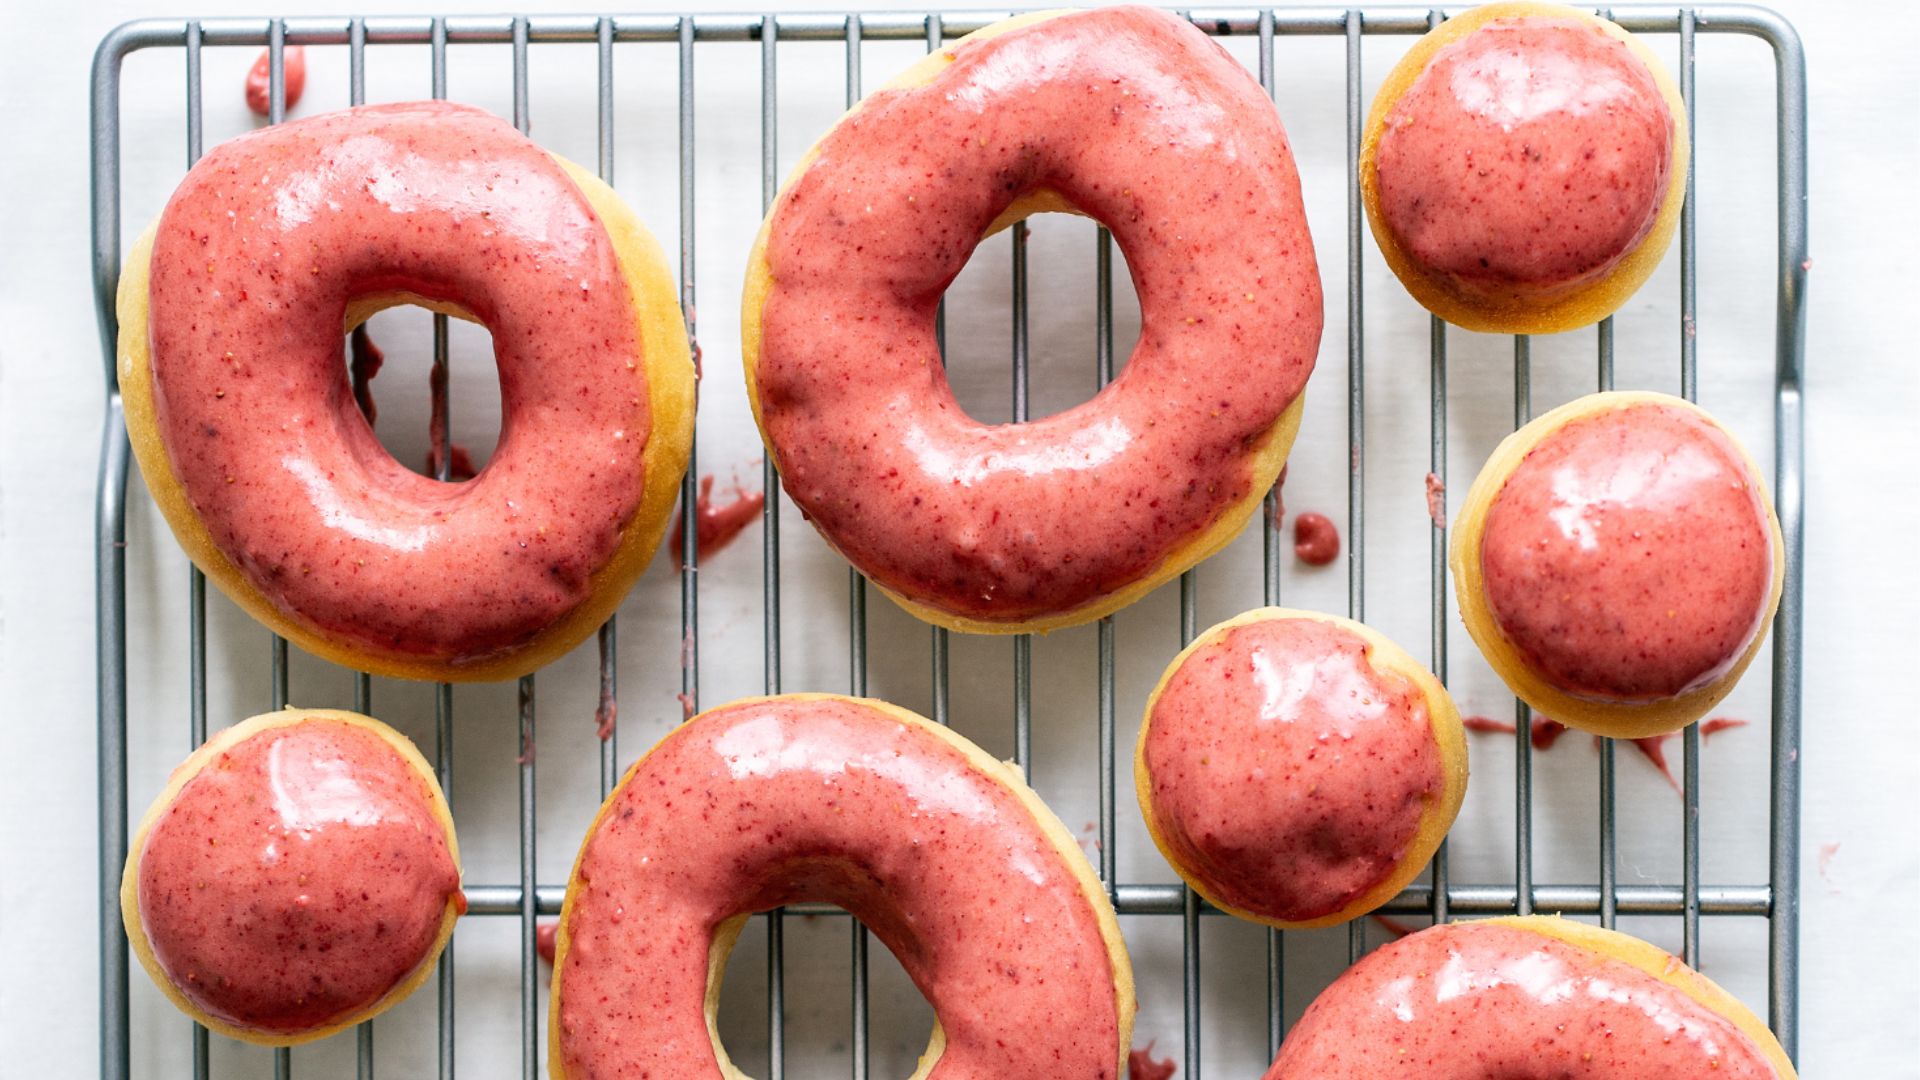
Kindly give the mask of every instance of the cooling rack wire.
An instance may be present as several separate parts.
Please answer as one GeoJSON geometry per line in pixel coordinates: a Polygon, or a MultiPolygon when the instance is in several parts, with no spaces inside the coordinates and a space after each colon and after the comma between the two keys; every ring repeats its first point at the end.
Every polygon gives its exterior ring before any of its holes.
{"type": "MultiPolygon", "coordinates": [[[[930,12],[895,14],[665,15],[138,20],[113,30],[97,49],[92,80],[93,268],[107,387],[97,511],[101,1076],[113,1080],[130,1076],[129,955],[116,894],[128,838],[126,521],[129,450],[114,368],[122,202],[120,104],[122,63],[137,50],[178,50],[184,63],[187,162],[203,151],[203,51],[208,47],[267,47],[270,57],[270,122],[285,116],[284,49],[291,44],[346,48],[352,104],[364,101],[366,49],[405,44],[428,46],[432,96],[447,97],[448,46],[487,43],[511,46],[513,123],[528,131],[529,49],[556,42],[597,46],[597,172],[611,183],[615,163],[614,54],[620,45],[672,51],[677,70],[680,295],[690,335],[695,331],[695,61],[702,45],[719,41],[760,45],[761,211],[771,204],[777,187],[778,47],[783,42],[843,42],[846,104],[861,97],[864,42],[921,40],[930,51],[1007,14],[930,12]]],[[[1698,725],[1682,733],[1681,885],[1625,885],[1619,882],[1614,743],[1603,739],[1598,757],[1599,825],[1593,882],[1541,883],[1533,874],[1533,763],[1527,706],[1515,702],[1513,884],[1454,882],[1443,843],[1425,882],[1409,887],[1383,911],[1446,918],[1551,911],[1592,917],[1611,927],[1622,914],[1678,918],[1684,959],[1698,965],[1702,915],[1766,920],[1769,1022],[1790,1054],[1797,1053],[1797,1001],[1803,464],[1802,382],[1807,173],[1804,59],[1794,28],[1769,10],[1744,5],[1602,9],[1630,31],[1674,37],[1681,94],[1693,119],[1696,34],[1742,34],[1760,39],[1774,51],[1778,189],[1773,464],[1777,507],[1786,539],[1787,583],[1771,637],[1769,880],[1745,884],[1702,882],[1700,853],[1698,725]]],[[[1257,77],[1272,92],[1276,37],[1334,38],[1345,51],[1348,473],[1347,615],[1365,618],[1365,325],[1361,286],[1365,237],[1357,184],[1357,154],[1363,120],[1361,45],[1366,35],[1419,35],[1449,16],[1450,9],[1374,8],[1198,9],[1181,12],[1210,35],[1257,37],[1257,77]]],[[[1111,616],[1097,624],[1097,693],[1093,706],[1098,774],[1096,869],[1119,913],[1181,919],[1184,1077],[1201,1080],[1201,920],[1214,912],[1185,887],[1116,880],[1116,640],[1111,616]]],[[[530,757],[518,766],[519,881],[467,885],[471,916],[518,919],[521,1074],[535,1077],[541,1002],[534,920],[560,911],[564,885],[535,881],[535,767],[530,757]]],[[[780,499],[767,498],[763,513],[764,690],[781,692],[780,499]]],[[[1691,174],[1679,234],[1680,391],[1697,396],[1695,199],[1691,174]]],[[[785,1077],[783,921],[793,914],[841,914],[821,905],[766,912],[768,1075],[785,1077]]],[[[690,515],[678,540],[683,694],[699,703],[699,559],[690,515]]],[[[1012,419],[1026,419],[1029,407],[1027,226],[1012,229],[1012,419]]],[[[190,571],[188,732],[196,746],[207,733],[207,616],[205,579],[190,571]]],[[[868,932],[851,922],[852,1077],[864,1080],[870,1066],[868,932]]],[[[1430,319],[1431,471],[1447,479],[1448,325],[1430,319]]],[[[1096,245],[1096,381],[1114,376],[1113,244],[1102,228],[1096,245]]],[[[868,681],[867,583],[847,571],[847,692],[866,694],[868,681]]],[[[1032,639],[1013,639],[1013,760],[1024,769],[1032,756],[1032,639]]],[[[1431,530],[1431,666],[1447,678],[1447,531],[1431,530]]],[[[1286,934],[1265,932],[1268,1053],[1282,1040],[1286,934]]],[[[454,953],[446,951],[437,974],[439,1076],[455,1075],[454,953]]],[[[454,735],[452,686],[436,687],[434,767],[451,793],[454,735]]],[[[931,717],[950,721],[949,634],[930,627],[931,717]]],[[[1279,603],[1282,549],[1269,498],[1262,528],[1262,600],[1279,603]]],[[[1512,339],[1513,425],[1531,416],[1532,342],[1512,339]]],[[[600,689],[617,699],[617,616],[598,635],[600,689]]],[[[1191,570],[1179,580],[1179,641],[1197,635],[1196,577],[1191,570]]],[[[1595,331],[1596,388],[1614,387],[1612,319],[1595,331]]],[[[288,701],[288,643],[271,639],[271,704],[288,701]]],[[[518,683],[518,729],[523,743],[533,738],[536,675],[518,683]]],[[[441,395],[448,381],[448,319],[434,315],[433,364],[441,395]]],[[[376,1074],[372,1022],[356,1029],[358,1075],[376,1074]]],[[[602,795],[616,782],[616,739],[600,742],[598,770],[602,795]]],[[[209,1075],[209,1033],[192,1028],[194,1076],[209,1075]]],[[[354,679],[353,707],[371,712],[372,684],[364,673],[354,679]]],[[[1349,959],[1364,950],[1364,920],[1349,924],[1349,959]]],[[[292,1076],[291,1054],[276,1052],[275,1076],[292,1076]]],[[[690,463],[681,498],[693,502],[697,462],[690,463]]],[[[433,413],[444,441],[448,410],[440,399],[433,413]]],[[[766,462],[766,491],[777,491],[778,477],[766,462]]]]}

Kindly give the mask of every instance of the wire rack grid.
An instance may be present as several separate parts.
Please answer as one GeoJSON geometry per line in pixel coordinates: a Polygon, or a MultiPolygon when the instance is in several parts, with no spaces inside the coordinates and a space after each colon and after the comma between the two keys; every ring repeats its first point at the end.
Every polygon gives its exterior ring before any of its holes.
{"type": "MultiPolygon", "coordinates": [[[[846,103],[860,98],[863,42],[919,40],[931,51],[1007,13],[535,16],[142,20],[116,28],[98,46],[92,73],[93,271],[107,388],[97,501],[97,538],[101,1076],[114,1080],[130,1076],[129,954],[116,894],[129,836],[127,761],[126,491],[130,453],[115,372],[115,290],[121,260],[120,83],[123,61],[136,50],[179,49],[185,65],[187,163],[202,153],[202,48],[213,45],[269,49],[271,123],[285,115],[284,48],[293,44],[343,46],[349,51],[351,103],[364,101],[366,48],[397,43],[429,46],[433,96],[447,96],[447,46],[480,42],[511,45],[514,124],[528,130],[528,49],[554,41],[597,45],[598,173],[614,178],[614,47],[647,42],[677,53],[681,299],[690,337],[695,329],[694,60],[703,42],[758,42],[761,78],[761,210],[776,194],[778,43],[796,41],[844,42],[846,103]]],[[[1768,922],[1768,1020],[1790,1054],[1796,1054],[1803,465],[1802,368],[1805,329],[1806,155],[1804,59],[1793,27],[1765,8],[1715,4],[1698,8],[1638,7],[1601,11],[1631,31],[1676,35],[1681,93],[1692,118],[1695,38],[1698,33],[1749,34],[1774,50],[1778,163],[1776,341],[1773,394],[1775,495],[1786,542],[1786,588],[1773,629],[1769,870],[1766,884],[1710,884],[1700,880],[1699,727],[1685,729],[1682,746],[1682,885],[1624,885],[1618,881],[1613,742],[1600,744],[1597,880],[1590,884],[1542,884],[1533,877],[1532,763],[1527,706],[1516,701],[1514,884],[1455,883],[1443,843],[1426,884],[1413,885],[1382,910],[1434,918],[1552,911],[1596,917],[1610,927],[1621,914],[1679,917],[1685,960],[1698,964],[1700,916],[1743,916],[1768,922]]],[[[1211,35],[1257,37],[1257,75],[1271,93],[1276,36],[1312,36],[1344,41],[1347,150],[1348,614],[1364,618],[1365,353],[1360,257],[1365,243],[1356,160],[1362,125],[1361,39],[1368,34],[1418,35],[1447,18],[1447,8],[1194,9],[1182,13],[1211,35]]],[[[1118,882],[1115,863],[1115,641],[1111,616],[1098,623],[1096,725],[1099,812],[1096,869],[1119,913],[1182,919],[1185,1075],[1201,1080],[1199,918],[1214,911],[1186,887],[1118,882]]],[[[519,882],[466,886],[471,915],[519,918],[521,1071],[536,1076],[539,1015],[535,917],[559,912],[564,886],[535,881],[534,767],[529,757],[519,765],[519,882]]],[[[763,513],[764,689],[781,691],[779,498],[767,498],[763,513]]],[[[699,597],[696,534],[691,514],[679,538],[683,694],[698,704],[699,597]]],[[[1027,227],[1012,230],[1012,419],[1028,417],[1027,227]]],[[[195,746],[207,736],[206,581],[190,571],[188,728],[195,746]]],[[[814,905],[767,912],[769,1072],[784,1076],[783,915],[833,913],[814,905]]],[[[1681,390],[1695,397],[1695,209],[1691,174],[1680,232],[1681,390]]],[[[1447,470],[1447,324],[1430,319],[1431,470],[1444,482],[1447,470]]],[[[868,932],[852,923],[852,1076],[868,1076],[868,932]]],[[[1101,386],[1114,376],[1112,237],[1098,230],[1096,377],[1101,386]]],[[[1447,673],[1447,529],[1434,528],[1431,540],[1431,664],[1444,681],[1447,673]]],[[[867,584],[849,568],[847,690],[868,691],[867,584]]],[[[1024,769],[1031,755],[1032,641],[1025,635],[1014,640],[1014,759],[1024,769]]],[[[438,970],[438,1074],[454,1075],[453,952],[448,949],[438,970]]],[[[1284,934],[1267,931],[1268,1052],[1277,1048],[1283,1033],[1284,934]]],[[[453,688],[436,689],[434,766],[451,792],[453,688]]],[[[930,628],[933,719],[950,717],[948,632],[930,628]]],[[[1282,547],[1269,494],[1262,544],[1263,601],[1278,603],[1282,547]]],[[[446,438],[447,319],[434,316],[434,436],[446,438]]],[[[1531,415],[1531,341],[1522,335],[1512,343],[1514,425],[1531,415]]],[[[601,698],[617,701],[616,618],[598,633],[601,698]]],[[[1596,329],[1597,387],[1614,385],[1613,328],[1610,318],[1596,329]]],[[[1197,634],[1195,573],[1180,579],[1179,637],[1183,645],[1197,634]]],[[[281,708],[288,697],[288,643],[271,640],[272,704],[281,708]]],[[[535,713],[535,676],[518,682],[519,737],[530,741],[535,713]]],[[[375,1075],[371,1022],[356,1031],[358,1075],[375,1075]]],[[[616,781],[616,740],[602,740],[598,775],[603,795],[616,781]]],[[[208,1032],[194,1027],[194,1075],[209,1073],[208,1032]]],[[[354,708],[370,710],[371,680],[356,676],[354,708]]],[[[1364,949],[1363,923],[1350,924],[1350,959],[1364,949]]],[[[291,1076],[291,1056],[276,1054],[275,1076],[291,1076]]],[[[681,498],[693,501],[696,470],[690,465],[681,498]]],[[[766,491],[779,481],[768,460],[766,491]]]]}

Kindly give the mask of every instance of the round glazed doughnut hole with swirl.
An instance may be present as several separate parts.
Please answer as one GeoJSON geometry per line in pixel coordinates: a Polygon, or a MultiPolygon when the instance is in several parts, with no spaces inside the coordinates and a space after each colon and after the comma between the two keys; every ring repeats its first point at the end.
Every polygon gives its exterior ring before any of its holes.
{"type": "Polygon", "coordinates": [[[727,956],[750,913],[808,900],[837,904],[861,920],[889,948],[934,1009],[936,1030],[912,1080],[1116,1080],[1130,1043],[1135,997],[1130,965],[1108,897],[1072,836],[1013,769],[944,727],[880,701],[812,694],[743,700],[702,714],[671,732],[631,768],[596,816],[575,862],[557,932],[550,1016],[553,1077],[651,1076],[687,1080],[744,1080],[719,1042],[716,1013],[727,956]]]}
{"type": "Polygon", "coordinates": [[[1487,1077],[1568,1080],[1613,1080],[1624,1077],[1713,1077],[1717,1080],[1797,1080],[1793,1064],[1761,1020],[1731,995],[1663,950],[1627,935],[1555,917],[1531,916],[1435,926],[1383,947],[1354,965],[1317,997],[1291,1031],[1263,1080],[1366,1080],[1403,1075],[1432,1080],[1482,1080],[1487,1077]]]}
{"type": "Polygon", "coordinates": [[[1149,698],[1135,756],[1135,786],[1150,835],[1170,864],[1200,895],[1231,914],[1287,929],[1328,926],[1363,915],[1391,899],[1420,873],[1447,833],[1465,796],[1468,769],[1464,729],[1446,689],[1411,656],[1376,631],[1355,621],[1309,612],[1264,607],[1208,629],[1174,659],[1149,698]]]}
{"type": "Polygon", "coordinates": [[[1588,395],[1544,414],[1505,439],[1479,472],[1456,522],[1450,559],[1461,616],[1476,644],[1511,690],[1546,717],[1601,735],[1638,739],[1677,730],[1703,716],[1730,692],[1761,646],[1785,581],[1784,543],[1760,470],[1738,443],[1705,411],[1679,398],[1641,391],[1588,395]]]}
{"type": "Polygon", "coordinates": [[[744,371],[756,418],[788,493],[830,544],[912,614],[947,627],[981,633],[1036,632],[1092,620],[1126,605],[1226,545],[1260,505],[1291,448],[1322,325],[1321,289],[1290,149],[1271,102],[1240,64],[1187,21],[1157,10],[1128,7],[1022,16],[993,24],[926,58],[852,109],[800,162],[761,229],[743,298],[744,371]],[[1106,225],[1125,254],[1142,308],[1141,339],[1121,374],[1090,401],[1039,421],[991,426],[964,416],[946,379],[934,327],[939,301],[982,237],[1040,210],[1081,213],[1106,225]]]}
{"type": "Polygon", "coordinates": [[[372,718],[342,711],[289,709],[252,718],[214,735],[177,768],[141,822],[132,840],[121,886],[122,916],[134,954],[170,1000],[197,1022],[221,1034],[263,1045],[289,1046],[324,1037],[377,1015],[424,983],[465,907],[453,821],[432,769],[405,737],[372,718]]]}
{"type": "Polygon", "coordinates": [[[651,558],[672,509],[692,438],[693,370],[675,293],[660,249],[609,187],[480,110],[443,101],[360,107],[266,128],[213,148],[189,173],[154,226],[132,248],[119,285],[119,379],[132,446],[153,496],[189,557],[244,610],[306,650],[350,667],[400,677],[463,682],[517,677],[568,650],[605,622],[651,558]],[[472,482],[448,486],[410,472],[383,449],[355,402],[343,358],[342,335],[383,307],[409,302],[485,324],[494,339],[504,421],[494,457],[472,482]]]}
{"type": "Polygon", "coordinates": [[[1547,334],[1595,323],[1620,307],[1649,277],[1669,247],[1684,201],[1690,149],[1685,107],[1673,81],[1653,52],[1616,24],[1575,8],[1525,0],[1479,6],[1447,21],[1420,39],[1388,74],[1374,100],[1363,136],[1359,168],[1363,200],[1372,232],[1388,265],[1416,300],[1443,319],[1467,329],[1503,333],[1547,334]]]}

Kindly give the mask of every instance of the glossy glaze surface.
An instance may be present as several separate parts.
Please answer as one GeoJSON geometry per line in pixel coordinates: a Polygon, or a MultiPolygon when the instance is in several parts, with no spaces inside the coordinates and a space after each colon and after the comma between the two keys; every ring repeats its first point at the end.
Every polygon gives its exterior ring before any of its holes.
{"type": "Polygon", "coordinates": [[[292,1033],[326,1025],[381,998],[427,958],[438,936],[448,902],[459,894],[459,874],[425,782],[387,743],[370,731],[338,722],[308,720],[292,726],[268,728],[207,763],[151,826],[136,869],[140,922],[168,980],[203,1011],[237,1026],[270,1033],[292,1033]]]}
{"type": "Polygon", "coordinates": [[[948,1038],[934,1080],[1043,1080],[1115,1077],[1121,1038],[1112,966],[1096,914],[1062,853],[1005,783],[982,773],[952,744],[868,705],[844,699],[766,699],[710,711],[673,734],[642,760],[614,796],[583,850],[569,903],[557,988],[558,1038],[567,1076],[718,1077],[704,1009],[715,929],[732,916],[801,901],[834,902],[859,917],[896,956],[932,1006],[948,1038]]]}
{"type": "Polygon", "coordinates": [[[385,653],[453,661],[483,657],[523,643],[585,600],[591,573],[611,555],[639,504],[642,455],[651,423],[631,296],[606,231],[577,187],[550,156],[498,119],[468,106],[424,102],[364,107],[267,128],[215,147],[187,176],[156,226],[149,291],[154,409],[170,465],[216,545],[273,606],[310,628],[385,653]],[[355,402],[341,345],[348,303],[395,293],[463,307],[491,329],[500,372],[503,424],[499,448],[481,476],[467,484],[443,485],[407,470],[382,448],[355,402]]]}
{"type": "Polygon", "coordinates": [[[1264,619],[1232,628],[1188,655],[1156,699],[1143,745],[1156,836],[1210,898],[1261,917],[1298,923],[1332,914],[1393,874],[1413,839],[1422,815],[1441,792],[1445,778],[1426,703],[1418,688],[1398,673],[1376,670],[1363,639],[1343,627],[1310,619],[1264,619]]]}
{"type": "Polygon", "coordinates": [[[1654,76],[1626,44],[1581,19],[1528,16],[1494,19],[1440,50],[1388,114],[1376,154],[1379,206],[1385,225],[1411,259],[1436,284],[1465,299],[1550,299],[1595,280],[1619,263],[1652,229],[1667,191],[1674,154],[1674,120],[1654,76]]]}
{"type": "Polygon", "coordinates": [[[1499,630],[1534,671],[1568,693],[1599,700],[1634,701],[1671,697],[1711,682],[1727,672],[1762,630],[1771,595],[1773,568],[1772,537],[1763,493],[1736,445],[1713,422],[1687,409],[1642,403],[1573,420],[1535,445],[1505,483],[1489,509],[1480,547],[1485,596],[1499,630]]]}
{"type": "Polygon", "coordinates": [[[967,618],[1010,622],[1073,611],[1144,577],[1252,492],[1251,449],[1301,391],[1315,359],[1322,319],[1319,282],[1290,150],[1271,103],[1238,63],[1184,20],[1144,8],[1077,12],[953,48],[953,62],[926,87],[878,91],[827,136],[777,204],[765,245],[774,285],[764,301],[757,378],[762,424],[792,498],[840,551],[879,583],[919,603],[967,618]],[[991,222],[1018,197],[1046,189],[1109,227],[1126,255],[1143,310],[1141,342],[1119,377],[1088,403],[1032,423],[985,426],[964,415],[943,373],[933,325],[937,304],[991,222]]]}
{"type": "Polygon", "coordinates": [[[1297,515],[1294,524],[1294,551],[1299,560],[1311,566],[1326,566],[1334,562],[1340,554],[1341,539],[1338,528],[1330,517],[1316,512],[1304,512],[1297,515]]]}
{"type": "Polygon", "coordinates": [[[1368,955],[1319,996],[1288,1035],[1265,1080],[1355,1080],[1404,1075],[1440,1080],[1565,1080],[1709,1076],[1731,1080],[1773,1080],[1777,1071],[1736,1025],[1680,990],[1627,963],[1533,932],[1493,922],[1445,925],[1413,934],[1368,955]]]}

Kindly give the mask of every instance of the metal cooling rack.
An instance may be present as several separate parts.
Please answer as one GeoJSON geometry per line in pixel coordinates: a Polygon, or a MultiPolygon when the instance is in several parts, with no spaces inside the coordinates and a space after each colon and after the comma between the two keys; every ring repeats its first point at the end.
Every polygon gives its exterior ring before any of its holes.
{"type": "MultiPolygon", "coordinates": [[[[786,41],[844,42],[847,104],[860,98],[863,41],[923,40],[929,50],[1005,16],[1005,12],[879,14],[142,20],[112,30],[97,48],[92,77],[93,272],[108,390],[97,501],[97,536],[101,1076],[110,1080],[130,1076],[129,953],[116,895],[128,841],[125,515],[129,449],[115,373],[115,291],[120,264],[120,75],[124,58],[139,50],[178,49],[185,64],[187,162],[202,152],[202,50],[207,46],[269,48],[272,122],[284,114],[283,48],[291,44],[345,46],[350,56],[351,103],[363,101],[367,46],[429,45],[433,95],[445,97],[448,45],[491,42],[511,45],[514,123],[528,127],[528,49],[551,42],[598,44],[598,171],[611,182],[614,162],[613,82],[615,46],[645,44],[678,52],[680,297],[692,334],[695,293],[694,63],[703,42],[760,43],[762,210],[776,194],[777,44],[786,41]]],[[[1700,871],[1698,726],[1683,732],[1683,883],[1680,887],[1618,884],[1613,743],[1603,740],[1599,762],[1600,822],[1596,882],[1546,885],[1533,877],[1530,716],[1517,701],[1514,885],[1452,882],[1444,843],[1433,861],[1429,883],[1411,886],[1382,911],[1434,918],[1552,911],[1593,916],[1609,927],[1622,914],[1679,917],[1685,960],[1698,965],[1701,915],[1760,918],[1768,921],[1768,1020],[1791,1056],[1797,1053],[1797,991],[1803,499],[1803,364],[1807,178],[1804,59],[1795,29],[1773,12],[1749,6],[1712,5],[1688,9],[1633,7],[1606,12],[1631,31],[1677,36],[1680,90],[1693,116],[1696,34],[1743,34],[1761,39],[1775,52],[1778,167],[1774,491],[1786,542],[1786,586],[1772,633],[1770,879],[1764,884],[1705,884],[1700,871]]],[[[1448,16],[1450,8],[1197,9],[1184,13],[1211,35],[1258,37],[1257,76],[1271,93],[1276,35],[1343,39],[1348,169],[1346,236],[1348,264],[1349,615],[1364,617],[1364,325],[1361,281],[1365,234],[1357,188],[1357,154],[1365,111],[1360,74],[1363,35],[1419,35],[1448,16]]],[[[1120,914],[1178,916],[1184,921],[1185,1077],[1201,1080],[1199,918],[1214,911],[1185,887],[1115,881],[1115,641],[1111,616],[1097,626],[1098,872],[1120,914]]],[[[521,1068],[536,1076],[540,998],[534,936],[536,916],[558,913],[565,886],[534,881],[534,769],[528,760],[519,769],[519,882],[467,886],[471,915],[520,919],[521,1068]]],[[[1681,387],[1685,397],[1696,395],[1695,212],[1691,174],[1680,232],[1681,387]]],[[[764,509],[764,690],[781,691],[778,497],[764,509]]],[[[194,569],[190,581],[188,725],[196,746],[206,735],[205,579],[194,569]]],[[[1013,230],[1012,416],[1027,416],[1026,227],[1013,230]]],[[[681,534],[680,619],[687,651],[681,690],[698,702],[698,601],[695,536],[691,519],[681,534]]],[[[782,911],[766,912],[770,1080],[784,1077],[782,911]]],[[[1446,479],[1447,325],[1431,321],[1431,470],[1446,479]]],[[[868,1076],[867,933],[855,922],[851,933],[853,1077],[868,1076]]],[[[1097,375],[1102,386],[1113,374],[1112,243],[1102,228],[1097,245],[1097,375]]],[[[1434,529],[1431,541],[1431,662],[1443,681],[1447,672],[1446,530],[1434,529]]],[[[866,582],[849,569],[849,692],[863,695],[867,685],[866,582]]],[[[1015,759],[1024,769],[1030,751],[1031,639],[1014,639],[1015,759]]],[[[448,949],[438,970],[439,1074],[454,1074],[453,951],[448,949]]],[[[1267,931],[1268,1053],[1281,1041],[1284,935],[1267,931]]],[[[931,628],[932,718],[945,723],[949,714],[947,630],[931,628]]],[[[444,683],[436,694],[436,771],[451,792],[452,692],[444,683]]],[[[434,317],[435,434],[446,436],[447,317],[434,317]]],[[[1531,347],[1525,336],[1513,340],[1514,424],[1530,416],[1531,347]]],[[[1278,603],[1281,550],[1269,498],[1263,536],[1263,600],[1278,603]]],[[[598,635],[601,688],[610,700],[616,694],[615,620],[598,635]]],[[[1613,327],[1610,319],[1597,329],[1597,387],[1613,386],[1613,327]]],[[[1197,634],[1194,571],[1180,582],[1180,641],[1197,634]]],[[[287,701],[287,642],[271,640],[274,707],[287,701]]],[[[520,738],[532,737],[536,679],[527,675],[518,685],[520,738]]],[[[357,1030],[359,1076],[375,1075],[371,1022],[357,1030]]],[[[208,1074],[208,1034],[194,1027],[194,1075],[208,1074]]],[[[615,743],[601,744],[602,794],[615,783],[615,743]]],[[[371,683],[363,673],[355,679],[354,708],[369,710],[371,683]]],[[[1350,957],[1364,949],[1363,921],[1350,924],[1350,957]]],[[[690,464],[681,497],[691,503],[697,470],[690,464]]],[[[291,1076],[291,1058],[276,1054],[275,1076],[291,1076]]],[[[765,490],[778,490],[770,460],[765,490]]],[[[788,912],[838,913],[809,905],[788,912]]]]}

